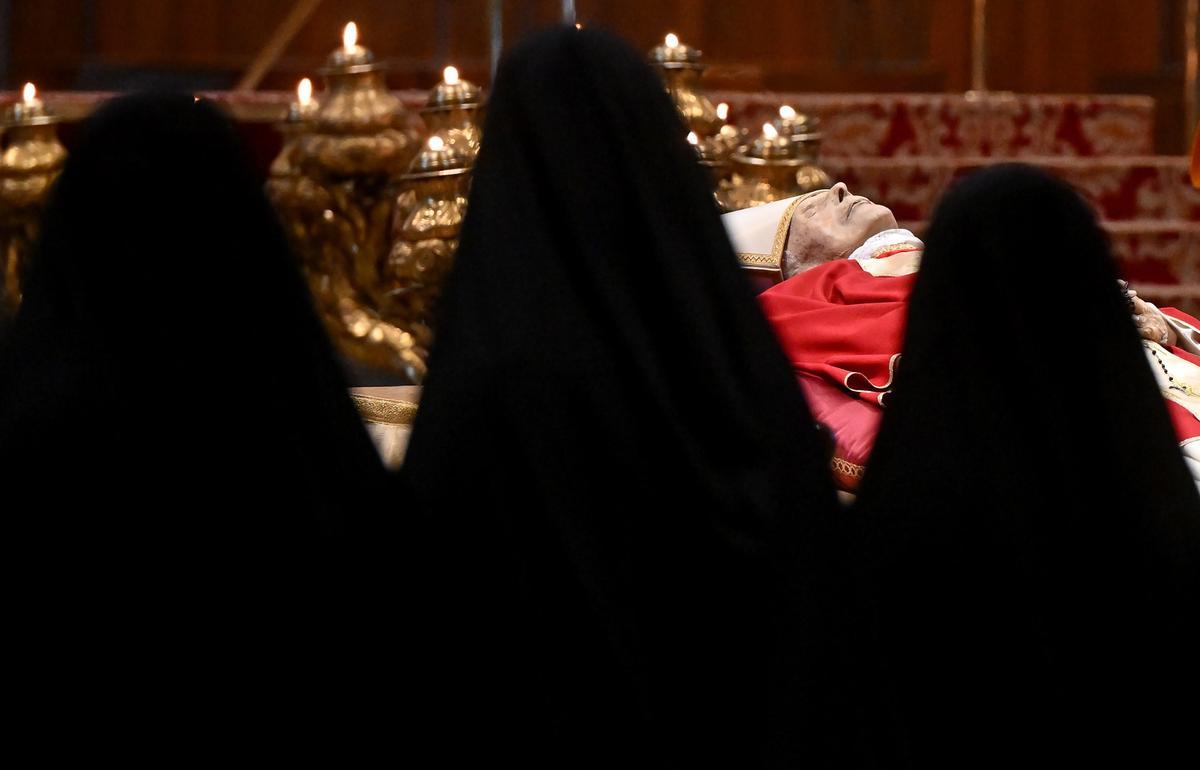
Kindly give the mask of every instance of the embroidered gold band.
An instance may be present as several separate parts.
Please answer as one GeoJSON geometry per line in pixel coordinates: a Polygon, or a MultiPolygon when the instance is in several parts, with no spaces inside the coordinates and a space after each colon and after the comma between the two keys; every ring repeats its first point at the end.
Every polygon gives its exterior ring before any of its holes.
{"type": "Polygon", "coordinates": [[[779,269],[780,265],[779,261],[775,258],[768,254],[740,252],[737,255],[741,266],[746,268],[775,271],[779,269]]]}
{"type": "Polygon", "coordinates": [[[351,394],[352,398],[356,407],[364,419],[370,422],[392,425],[411,425],[415,418],[418,406],[413,402],[392,400],[357,394],[351,394]]]}
{"type": "Polygon", "coordinates": [[[847,461],[839,457],[835,456],[831,459],[831,466],[834,472],[843,476],[853,478],[861,478],[865,470],[864,466],[847,461]]]}
{"type": "Polygon", "coordinates": [[[802,201],[813,193],[796,197],[786,208],[778,224],[771,254],[777,265],[782,266],[783,262],[783,254],[790,223],[795,210],[802,201]]]}

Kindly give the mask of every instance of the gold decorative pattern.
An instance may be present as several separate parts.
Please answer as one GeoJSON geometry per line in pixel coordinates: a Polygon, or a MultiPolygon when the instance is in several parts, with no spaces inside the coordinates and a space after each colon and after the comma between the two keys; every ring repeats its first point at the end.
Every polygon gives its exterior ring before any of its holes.
{"type": "Polygon", "coordinates": [[[798,206],[807,196],[802,195],[794,199],[785,209],[778,226],[772,249],[771,255],[778,266],[782,266],[783,262],[783,254],[790,222],[795,210],[798,206]]]}
{"type": "Polygon", "coordinates": [[[415,418],[418,407],[417,403],[409,401],[400,401],[357,394],[351,394],[352,399],[363,419],[369,422],[391,425],[411,425],[415,418]]]}
{"type": "Polygon", "coordinates": [[[839,457],[835,456],[831,459],[831,466],[834,472],[844,477],[853,478],[861,478],[865,470],[864,466],[850,462],[839,457]]]}
{"type": "Polygon", "coordinates": [[[737,255],[741,266],[748,268],[778,270],[780,266],[779,260],[769,254],[742,252],[737,255]]]}

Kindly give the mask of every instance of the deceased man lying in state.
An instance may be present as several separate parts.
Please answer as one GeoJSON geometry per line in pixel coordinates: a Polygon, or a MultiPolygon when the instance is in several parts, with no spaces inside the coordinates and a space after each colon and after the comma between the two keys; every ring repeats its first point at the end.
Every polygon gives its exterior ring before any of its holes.
{"type": "MultiPolygon", "coordinates": [[[[792,365],[815,418],[833,432],[836,446],[832,466],[839,487],[854,492],[869,457],[891,389],[902,346],[908,301],[924,244],[908,230],[899,228],[890,210],[852,193],[841,182],[832,188],[724,215],[726,229],[743,265],[779,281],[761,294],[759,299],[792,365]]],[[[1130,304],[1149,361],[1165,398],[1190,471],[1200,484],[1200,321],[1172,308],[1159,309],[1129,292],[1130,304]]]]}

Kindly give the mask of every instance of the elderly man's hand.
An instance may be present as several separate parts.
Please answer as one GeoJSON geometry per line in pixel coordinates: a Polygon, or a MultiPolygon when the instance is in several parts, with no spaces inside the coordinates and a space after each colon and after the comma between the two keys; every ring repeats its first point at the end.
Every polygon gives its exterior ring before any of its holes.
{"type": "Polygon", "coordinates": [[[1163,315],[1155,308],[1138,298],[1134,292],[1130,292],[1133,312],[1133,319],[1142,338],[1156,343],[1174,345],[1177,341],[1177,337],[1163,315]]]}

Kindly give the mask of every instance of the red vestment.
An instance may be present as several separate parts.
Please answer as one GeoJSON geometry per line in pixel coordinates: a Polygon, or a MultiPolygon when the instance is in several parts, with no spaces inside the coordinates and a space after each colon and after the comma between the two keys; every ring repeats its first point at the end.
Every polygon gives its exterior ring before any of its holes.
{"type": "MultiPolygon", "coordinates": [[[[917,274],[875,275],[856,259],[840,259],[809,269],[762,292],[758,297],[794,370],[815,419],[831,429],[836,443],[832,469],[840,488],[854,492],[870,455],[903,345],[908,299],[917,274]]],[[[1169,398],[1165,402],[1177,435],[1182,444],[1200,436],[1200,421],[1194,413],[1169,398]]],[[[1200,321],[1172,308],[1162,308],[1164,314],[1200,329],[1200,321]]],[[[1165,349],[1187,362],[1200,366],[1200,356],[1172,345],[1165,349]]],[[[876,259],[902,256],[912,248],[881,252],[876,259]]]]}
{"type": "MultiPolygon", "coordinates": [[[[907,303],[916,275],[874,275],[855,259],[842,259],[819,265],[777,284],[761,294],[759,299],[795,372],[815,418],[833,432],[836,445],[833,466],[839,485],[854,490],[871,451],[902,347],[907,311],[907,303]]],[[[878,255],[880,260],[914,251],[911,247],[878,255]]]]}

